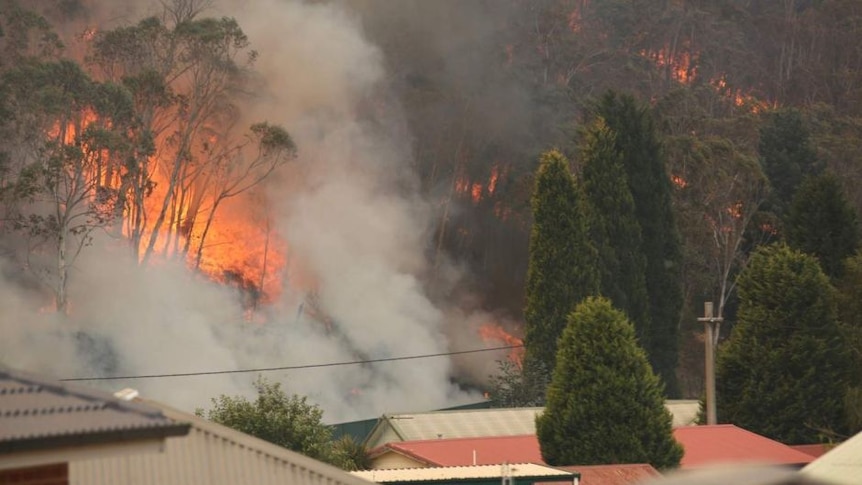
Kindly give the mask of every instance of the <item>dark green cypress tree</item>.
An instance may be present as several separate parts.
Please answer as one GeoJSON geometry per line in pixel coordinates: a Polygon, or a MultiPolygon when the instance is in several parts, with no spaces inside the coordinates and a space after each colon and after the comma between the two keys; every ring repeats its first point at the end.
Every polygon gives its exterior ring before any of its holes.
{"type": "Polygon", "coordinates": [[[591,207],[591,234],[599,255],[600,286],[602,295],[608,297],[615,307],[623,311],[633,321],[640,345],[647,349],[650,332],[649,323],[649,309],[645,273],[646,263],[642,251],[642,240],[633,200],[619,153],[615,147],[615,137],[602,118],[597,118],[586,131],[582,146],[583,180],[586,195],[591,207]]]}
{"type": "Polygon", "coordinates": [[[597,258],[596,251],[589,238],[587,204],[569,168],[568,162],[559,151],[550,151],[543,155],[537,173],[532,201],[533,221],[529,247],[529,263],[526,287],[525,330],[525,365],[542,367],[549,370],[553,369],[558,339],[566,324],[566,317],[580,301],[598,292],[597,258]]]}
{"type": "Polygon", "coordinates": [[[672,207],[670,182],[657,133],[647,108],[639,105],[632,96],[608,92],[597,105],[596,114],[604,119],[616,138],[616,148],[621,157],[634,203],[643,241],[642,252],[646,260],[646,284],[650,308],[649,313],[650,331],[646,341],[646,350],[651,363],[664,382],[669,396],[677,395],[676,369],[678,361],[678,328],[683,300],[681,274],[682,250],[672,207]]]}
{"type": "Polygon", "coordinates": [[[546,408],[536,421],[537,435],[544,461],[553,466],[628,463],[649,463],[660,469],[677,467],[682,455],[682,448],[672,436],[672,417],[665,407],[661,381],[652,370],[644,351],[637,343],[632,323],[604,297],[591,297],[580,304],[570,316],[560,342],[556,365],[548,392],[546,408]]]}
{"type": "Polygon", "coordinates": [[[825,273],[832,279],[840,277],[844,260],[855,253],[859,245],[859,229],[856,211],[849,203],[838,180],[831,173],[807,177],[797,191],[786,220],[786,241],[793,248],[817,257],[825,273]]]}
{"type": "Polygon", "coordinates": [[[781,244],[760,247],[756,250],[738,281],[739,306],[736,323],[729,339],[719,352],[716,370],[716,391],[717,413],[719,421],[733,424],[787,444],[803,444],[821,441],[824,429],[839,434],[845,431],[844,398],[849,382],[852,359],[836,315],[835,291],[815,258],[781,244]]]}
{"type": "Polygon", "coordinates": [[[796,190],[807,176],[819,174],[824,166],[818,161],[814,147],[810,140],[810,133],[799,111],[793,108],[784,108],[765,114],[765,123],[761,126],[758,150],[761,165],[769,180],[772,191],[762,210],[772,213],[780,220],[786,216],[793,199],[796,190]]]}

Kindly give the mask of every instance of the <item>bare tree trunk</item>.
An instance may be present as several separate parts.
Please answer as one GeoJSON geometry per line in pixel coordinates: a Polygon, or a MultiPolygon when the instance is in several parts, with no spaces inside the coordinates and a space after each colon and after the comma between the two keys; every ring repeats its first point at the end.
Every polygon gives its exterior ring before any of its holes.
{"type": "Polygon", "coordinates": [[[214,201],[203,230],[201,234],[200,242],[198,246],[194,268],[199,269],[201,262],[203,249],[208,232],[212,224],[217,209],[224,197],[221,193],[214,201]]]}

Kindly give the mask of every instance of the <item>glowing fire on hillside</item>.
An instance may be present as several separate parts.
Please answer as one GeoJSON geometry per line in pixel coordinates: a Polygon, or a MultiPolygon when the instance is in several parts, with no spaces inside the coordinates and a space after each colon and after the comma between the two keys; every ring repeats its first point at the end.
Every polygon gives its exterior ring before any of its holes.
{"type": "MultiPolygon", "coordinates": [[[[218,209],[207,229],[207,217],[212,210],[217,196],[214,191],[204,187],[194,196],[199,199],[191,202],[190,187],[181,187],[187,194],[174,195],[169,215],[153,246],[154,260],[184,260],[190,268],[196,268],[213,280],[241,289],[247,305],[254,306],[275,300],[281,292],[281,274],[286,265],[288,249],[286,242],[271,229],[266,208],[250,193],[226,200],[218,209]],[[205,229],[207,238],[201,244],[205,229]]],[[[106,192],[118,192],[129,169],[109,162],[112,155],[106,149],[88,156],[89,149],[82,137],[89,126],[104,122],[108,127],[110,122],[99,119],[91,110],[83,110],[76,119],[65,124],[57,123],[46,133],[59,144],[82,147],[83,157],[97,158],[97,163],[88,163],[84,159],[76,170],[84,170],[84,176],[91,188],[86,195],[93,205],[101,204],[97,197],[106,192]]],[[[131,245],[132,219],[137,217],[145,225],[137,249],[142,256],[153,235],[153,223],[158,217],[163,200],[173,197],[168,193],[170,185],[165,171],[154,168],[149,173],[149,191],[140,208],[134,208],[129,202],[115,212],[122,215],[122,220],[112,221],[109,225],[116,227],[115,233],[124,235],[131,245]]],[[[163,161],[154,156],[147,162],[150,167],[159,167],[163,161]]]]}
{"type": "Polygon", "coordinates": [[[672,53],[670,47],[666,47],[657,51],[641,51],[640,54],[644,57],[651,60],[658,66],[666,70],[669,74],[670,78],[682,84],[691,84],[697,76],[697,63],[698,53],[693,54],[685,51],[679,52],[675,55],[672,53]]]}
{"type": "Polygon", "coordinates": [[[462,175],[455,180],[455,192],[464,195],[468,195],[473,203],[477,204],[488,197],[493,196],[498,187],[501,177],[505,176],[505,170],[501,170],[499,164],[495,164],[492,168],[487,181],[483,182],[470,180],[466,175],[462,175]]]}
{"type": "Polygon", "coordinates": [[[520,368],[523,362],[524,352],[523,343],[523,339],[517,337],[509,333],[499,325],[494,323],[486,323],[479,327],[479,335],[486,343],[501,344],[505,346],[514,346],[515,348],[510,349],[507,354],[507,358],[520,368]]]}

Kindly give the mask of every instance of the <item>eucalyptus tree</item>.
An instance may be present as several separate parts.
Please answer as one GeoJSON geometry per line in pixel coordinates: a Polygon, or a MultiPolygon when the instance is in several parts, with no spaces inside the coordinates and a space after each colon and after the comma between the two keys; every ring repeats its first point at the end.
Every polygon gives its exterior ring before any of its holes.
{"type": "Polygon", "coordinates": [[[233,18],[201,18],[200,13],[207,2],[200,0],[174,0],[166,4],[161,16],[144,19],[136,24],[100,33],[94,42],[90,62],[109,79],[120,81],[131,91],[141,121],[136,133],[140,140],[154,147],[153,155],[142,152],[121,170],[119,197],[123,204],[123,220],[133,253],[144,265],[158,252],[185,258],[193,251],[198,265],[215,212],[225,199],[256,186],[295,152],[293,142],[282,128],[264,123],[254,124],[248,131],[235,125],[242,115],[237,106],[256,55],[243,31],[233,18]],[[145,210],[149,198],[154,198],[154,210],[145,210]],[[201,230],[197,221],[202,215],[204,219],[201,230]]]}
{"type": "Polygon", "coordinates": [[[125,129],[135,122],[130,93],[117,84],[95,82],[74,61],[64,60],[56,62],[27,62],[2,74],[2,89],[5,93],[4,109],[17,114],[15,121],[20,137],[6,142],[16,145],[13,165],[6,181],[5,199],[14,227],[27,235],[33,255],[28,257],[29,265],[54,291],[57,311],[65,313],[68,303],[68,272],[85,246],[89,243],[92,231],[110,225],[116,198],[104,183],[107,166],[127,154],[132,143],[125,129]],[[37,254],[51,254],[52,264],[37,264],[37,254]]]}

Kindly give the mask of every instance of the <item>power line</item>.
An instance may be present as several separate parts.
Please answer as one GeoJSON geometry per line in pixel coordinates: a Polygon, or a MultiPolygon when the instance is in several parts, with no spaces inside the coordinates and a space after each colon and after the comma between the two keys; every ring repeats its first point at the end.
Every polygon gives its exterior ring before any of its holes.
{"type": "Polygon", "coordinates": [[[177,373],[141,375],[119,376],[83,377],[58,379],[65,382],[78,381],[94,381],[140,379],[155,378],[182,377],[227,374],[262,372],[330,367],[373,363],[420,359],[447,356],[502,350],[508,350],[525,347],[523,344],[507,346],[460,351],[418,355],[362,360],[288,366],[248,369],[177,373]]]}

